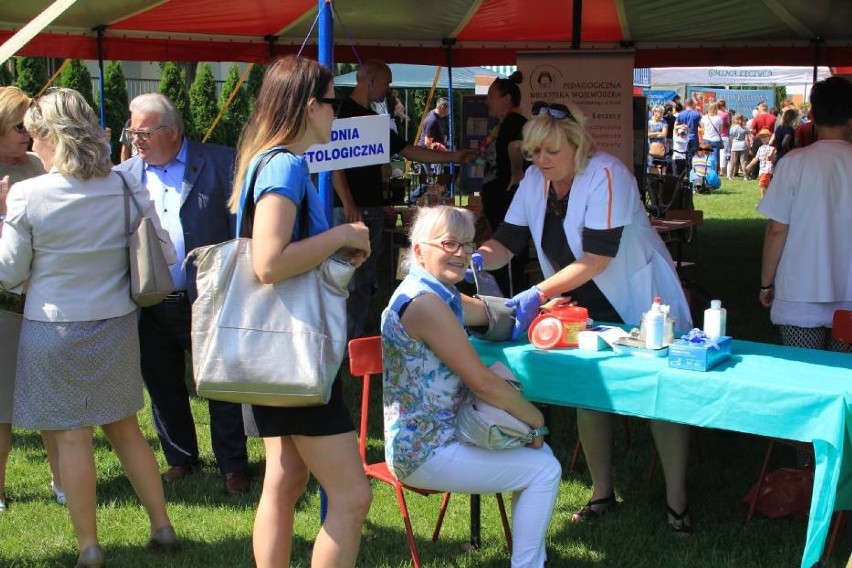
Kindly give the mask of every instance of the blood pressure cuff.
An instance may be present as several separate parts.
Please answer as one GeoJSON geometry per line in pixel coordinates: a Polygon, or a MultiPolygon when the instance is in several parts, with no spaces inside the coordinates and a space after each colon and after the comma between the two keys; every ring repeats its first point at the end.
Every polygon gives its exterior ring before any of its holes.
{"type": "Polygon", "coordinates": [[[507,298],[490,296],[476,295],[475,297],[483,301],[488,319],[488,325],[470,329],[470,334],[474,337],[494,342],[510,341],[515,319],[515,309],[506,307],[507,298]]]}

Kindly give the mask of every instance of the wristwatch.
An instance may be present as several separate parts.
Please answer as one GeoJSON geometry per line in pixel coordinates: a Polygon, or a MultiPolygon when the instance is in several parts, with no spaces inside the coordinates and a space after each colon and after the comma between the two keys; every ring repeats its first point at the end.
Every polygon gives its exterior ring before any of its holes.
{"type": "Polygon", "coordinates": [[[530,436],[532,437],[543,436],[549,434],[549,429],[546,425],[541,427],[537,428],[530,431],[530,436]]]}

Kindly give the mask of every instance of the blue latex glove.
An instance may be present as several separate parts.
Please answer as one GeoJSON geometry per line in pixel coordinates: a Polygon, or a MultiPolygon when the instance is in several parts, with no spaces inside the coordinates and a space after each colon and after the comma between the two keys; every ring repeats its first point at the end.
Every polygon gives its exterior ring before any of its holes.
{"type": "MultiPolygon", "coordinates": [[[[484,260],[482,255],[479,251],[475,251],[471,257],[471,263],[476,266],[476,270],[482,271],[484,266],[484,260]]],[[[468,268],[465,272],[464,279],[467,282],[472,284],[476,282],[475,281],[472,268],[468,268]]]]}
{"type": "Polygon", "coordinates": [[[541,303],[542,292],[537,286],[533,286],[525,291],[518,294],[506,302],[506,307],[515,308],[515,322],[512,333],[511,340],[516,340],[521,334],[525,332],[534,318],[538,315],[541,303]]]}

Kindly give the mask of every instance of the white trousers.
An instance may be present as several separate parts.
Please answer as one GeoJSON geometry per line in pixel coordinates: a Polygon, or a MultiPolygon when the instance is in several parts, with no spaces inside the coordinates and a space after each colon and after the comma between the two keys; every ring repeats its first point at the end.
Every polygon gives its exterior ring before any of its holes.
{"type": "Polygon", "coordinates": [[[410,475],[401,481],[414,487],[446,492],[481,494],[512,492],[511,516],[513,541],[511,564],[512,568],[541,568],[546,560],[545,536],[559,491],[561,479],[561,466],[548,445],[538,449],[523,447],[497,451],[487,450],[454,442],[439,451],[410,475]]]}

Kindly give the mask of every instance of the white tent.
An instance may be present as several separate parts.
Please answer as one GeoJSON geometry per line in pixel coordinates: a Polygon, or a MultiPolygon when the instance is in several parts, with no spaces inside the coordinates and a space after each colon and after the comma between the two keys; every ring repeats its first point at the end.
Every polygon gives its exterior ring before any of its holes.
{"type": "MultiPolygon", "coordinates": [[[[752,67],[693,67],[671,68],[652,68],[651,75],[652,85],[689,85],[712,86],[739,85],[759,86],[774,85],[784,86],[801,85],[810,85],[813,81],[813,67],[766,67],[754,66],[752,67]]],[[[832,76],[828,67],[818,67],[817,80],[822,80],[832,76]]]]}

